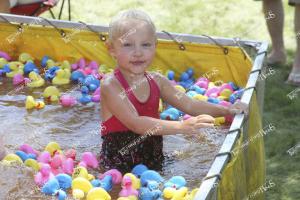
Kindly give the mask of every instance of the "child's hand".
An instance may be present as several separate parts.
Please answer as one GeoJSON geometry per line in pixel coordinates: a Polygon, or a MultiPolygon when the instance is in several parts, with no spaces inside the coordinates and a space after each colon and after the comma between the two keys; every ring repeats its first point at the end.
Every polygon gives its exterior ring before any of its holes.
{"type": "Polygon", "coordinates": [[[182,122],[182,129],[184,133],[190,134],[195,133],[199,133],[198,129],[199,130],[201,128],[205,128],[212,127],[214,126],[214,122],[215,120],[212,116],[203,114],[204,115],[199,115],[195,117],[191,117],[188,119],[182,122]]]}
{"type": "Polygon", "coordinates": [[[242,102],[238,101],[239,102],[236,102],[232,105],[229,107],[229,111],[231,115],[239,114],[244,113],[247,115],[248,115],[248,108],[247,104],[246,104],[242,102]]]}

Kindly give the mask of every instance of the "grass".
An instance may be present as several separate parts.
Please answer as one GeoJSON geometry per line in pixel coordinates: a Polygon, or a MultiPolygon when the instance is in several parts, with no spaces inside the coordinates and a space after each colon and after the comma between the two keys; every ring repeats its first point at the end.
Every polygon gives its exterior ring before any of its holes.
{"type": "MultiPolygon", "coordinates": [[[[151,16],[159,31],[164,30],[171,32],[187,33],[200,35],[205,34],[214,36],[231,37],[237,37],[245,39],[264,40],[270,41],[261,9],[261,2],[249,1],[223,0],[224,1],[214,0],[207,1],[201,0],[171,1],[153,0],[144,2],[140,0],[129,0],[125,1],[117,0],[112,1],[96,0],[77,0],[72,2],[72,17],[73,21],[83,21],[89,23],[107,25],[113,16],[122,9],[135,8],[144,10],[151,16]]],[[[300,183],[299,167],[300,161],[300,151],[293,156],[288,155],[287,150],[299,143],[300,139],[300,120],[299,113],[300,103],[299,98],[291,100],[287,97],[288,93],[296,88],[284,84],[290,70],[295,51],[295,35],[293,31],[293,19],[294,15],[293,8],[287,5],[287,1],[285,0],[285,25],[284,34],[286,47],[288,51],[288,64],[274,69],[276,73],[266,79],[265,102],[263,121],[265,125],[272,123],[277,127],[275,132],[266,136],[265,140],[267,171],[267,180],[271,180],[277,185],[266,192],[267,199],[272,199],[289,200],[300,199],[299,187],[300,183]]],[[[64,9],[63,19],[67,19],[67,10],[64,9]]],[[[59,10],[58,7],[53,11],[57,14],[59,10]]],[[[47,17],[51,17],[48,13],[43,15],[47,17]]]]}

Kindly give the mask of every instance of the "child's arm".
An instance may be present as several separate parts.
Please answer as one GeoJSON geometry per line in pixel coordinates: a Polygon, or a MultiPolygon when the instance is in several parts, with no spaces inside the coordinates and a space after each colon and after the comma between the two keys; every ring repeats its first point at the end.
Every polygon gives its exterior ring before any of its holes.
{"type": "Polygon", "coordinates": [[[239,102],[235,104],[228,108],[226,107],[211,103],[203,101],[195,100],[189,97],[185,94],[177,90],[170,82],[167,78],[158,73],[154,73],[154,77],[157,77],[154,79],[158,80],[160,87],[162,99],[169,104],[188,114],[192,116],[197,116],[203,114],[207,114],[215,117],[228,115],[231,114],[236,114],[244,112],[247,113],[247,108],[246,104],[239,102]]]}
{"type": "Polygon", "coordinates": [[[101,98],[105,103],[109,111],[123,123],[127,127],[134,132],[141,135],[150,133],[157,135],[164,135],[182,133],[188,134],[189,133],[195,133],[200,128],[209,127],[213,127],[214,120],[211,116],[205,115],[201,115],[196,117],[192,117],[189,119],[182,122],[176,121],[167,121],[145,116],[139,116],[130,101],[126,98],[122,98],[121,94],[123,92],[116,81],[112,79],[105,79],[101,84],[101,98]]]}

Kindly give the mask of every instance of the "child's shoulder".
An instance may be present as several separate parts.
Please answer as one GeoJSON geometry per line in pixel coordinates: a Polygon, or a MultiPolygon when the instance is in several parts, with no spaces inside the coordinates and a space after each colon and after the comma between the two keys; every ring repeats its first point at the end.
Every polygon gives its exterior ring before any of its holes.
{"type": "Polygon", "coordinates": [[[112,74],[114,73],[109,73],[107,74],[106,74],[104,78],[101,81],[101,88],[104,89],[104,88],[107,89],[116,89],[120,88],[118,86],[118,82],[114,75],[112,74]]]}

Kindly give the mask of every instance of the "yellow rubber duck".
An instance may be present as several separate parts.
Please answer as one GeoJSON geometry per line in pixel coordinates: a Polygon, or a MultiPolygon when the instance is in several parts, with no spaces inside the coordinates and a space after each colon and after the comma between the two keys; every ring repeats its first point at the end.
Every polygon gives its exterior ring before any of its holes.
{"type": "Polygon", "coordinates": [[[72,182],[72,194],[75,199],[80,199],[84,197],[84,195],[88,193],[93,187],[91,183],[86,179],[82,177],[76,177],[72,182]]]}
{"type": "Polygon", "coordinates": [[[48,99],[49,101],[54,102],[58,101],[60,96],[60,91],[56,88],[58,87],[53,86],[49,86],[44,90],[43,94],[44,98],[48,99]]]}
{"type": "Polygon", "coordinates": [[[8,63],[8,61],[4,58],[0,58],[0,69],[3,68],[4,65],[8,63]]]}
{"type": "Polygon", "coordinates": [[[28,61],[32,61],[33,63],[34,59],[30,54],[26,53],[21,53],[19,56],[19,61],[23,63],[26,63],[28,61]]]}
{"type": "Polygon", "coordinates": [[[194,200],[195,197],[197,192],[198,192],[198,190],[200,189],[196,188],[194,189],[193,189],[191,193],[186,195],[183,200],[194,200]]]}
{"type": "Polygon", "coordinates": [[[102,188],[100,187],[96,187],[92,189],[88,192],[87,196],[87,200],[111,200],[111,196],[102,188]]]}
{"type": "Polygon", "coordinates": [[[20,157],[15,154],[7,154],[3,159],[1,162],[5,164],[8,164],[9,165],[13,163],[22,164],[23,162],[20,157]]]}
{"type": "Polygon", "coordinates": [[[52,83],[56,85],[60,85],[69,84],[70,80],[70,76],[71,76],[70,70],[66,69],[60,69],[56,71],[56,76],[53,78],[52,83]]]}
{"type": "Polygon", "coordinates": [[[187,195],[188,191],[188,188],[187,187],[183,187],[179,189],[168,187],[163,190],[163,194],[165,198],[173,200],[183,200],[183,198],[187,195]]]}
{"type": "Polygon", "coordinates": [[[29,73],[29,77],[31,81],[32,82],[27,83],[27,86],[33,88],[35,88],[43,86],[45,84],[45,80],[38,74],[35,72],[33,71],[29,73]]]}
{"type": "Polygon", "coordinates": [[[64,60],[60,65],[59,67],[62,69],[66,69],[71,70],[71,64],[68,62],[70,61],[64,60]]]}
{"type": "Polygon", "coordinates": [[[24,72],[23,70],[24,66],[23,63],[16,61],[15,62],[11,62],[9,63],[9,67],[12,71],[8,73],[6,73],[6,76],[11,78],[17,74],[22,74],[23,76],[24,72]]]}
{"type": "Polygon", "coordinates": [[[120,197],[116,200],[138,200],[138,197],[132,195],[132,196],[124,197],[120,197]]]}
{"type": "Polygon", "coordinates": [[[27,96],[25,105],[26,109],[34,109],[32,108],[40,109],[44,108],[45,105],[43,101],[35,101],[33,97],[31,96],[27,96]]]}
{"type": "Polygon", "coordinates": [[[214,125],[219,126],[225,123],[225,117],[216,117],[214,123],[214,125]]]}
{"type": "Polygon", "coordinates": [[[30,158],[28,159],[24,162],[25,166],[27,166],[31,168],[35,171],[38,172],[39,171],[41,167],[37,161],[33,159],[30,158]]]}
{"type": "Polygon", "coordinates": [[[174,87],[180,91],[184,93],[186,92],[185,88],[180,85],[175,85],[174,87]]]}
{"type": "Polygon", "coordinates": [[[90,181],[95,179],[95,177],[91,174],[89,174],[86,168],[81,166],[79,166],[75,168],[73,174],[72,173],[72,178],[74,179],[78,177],[80,177],[90,181]]]}
{"type": "Polygon", "coordinates": [[[62,153],[60,146],[57,142],[49,142],[45,148],[46,149],[44,150],[49,152],[51,156],[55,156],[53,155],[57,152],[62,153]]]}
{"type": "Polygon", "coordinates": [[[208,97],[201,94],[197,94],[192,97],[192,98],[197,100],[206,101],[208,100],[208,97]]]}

